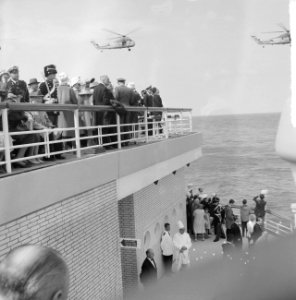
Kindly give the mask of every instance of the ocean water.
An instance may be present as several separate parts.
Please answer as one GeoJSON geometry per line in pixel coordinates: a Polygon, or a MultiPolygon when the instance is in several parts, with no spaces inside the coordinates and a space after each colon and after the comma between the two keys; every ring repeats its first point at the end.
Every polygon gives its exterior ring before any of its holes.
{"type": "Polygon", "coordinates": [[[203,157],[190,165],[186,172],[186,178],[188,183],[192,183],[196,189],[200,187],[204,188],[204,192],[208,194],[217,193],[223,203],[227,203],[229,199],[233,198],[239,205],[244,197],[251,204],[254,196],[259,194],[262,189],[267,189],[269,192],[267,196],[268,208],[286,216],[292,216],[290,208],[290,204],[296,201],[296,185],[293,180],[291,171],[288,163],[279,158],[275,152],[275,140],[280,114],[255,114],[251,115],[214,116],[206,117],[193,117],[193,125],[195,130],[203,133],[203,157]]]}

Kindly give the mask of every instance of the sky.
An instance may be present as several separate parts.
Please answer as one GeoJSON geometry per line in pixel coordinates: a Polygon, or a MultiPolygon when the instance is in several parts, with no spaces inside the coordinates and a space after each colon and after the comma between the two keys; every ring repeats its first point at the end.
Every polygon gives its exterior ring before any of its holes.
{"type": "Polygon", "coordinates": [[[193,108],[194,115],[211,115],[280,112],[286,99],[290,96],[290,46],[269,46],[262,48],[249,37],[254,34],[266,38],[274,35],[261,32],[282,30],[277,24],[281,23],[289,28],[289,0],[117,0],[62,0],[0,0],[0,69],[6,69],[13,65],[19,66],[21,78],[27,81],[34,77],[42,80],[44,66],[48,64],[56,64],[58,72],[65,72],[71,77],[79,76],[83,79],[95,77],[97,80],[101,74],[108,74],[115,86],[117,77],[125,77],[127,81],[135,82],[138,91],[150,85],[158,87],[165,107],[193,108]],[[139,28],[131,36],[137,44],[130,52],[126,49],[112,50],[101,52],[94,48],[89,40],[94,40],[100,44],[113,35],[102,30],[104,28],[124,34],[139,28]]]}

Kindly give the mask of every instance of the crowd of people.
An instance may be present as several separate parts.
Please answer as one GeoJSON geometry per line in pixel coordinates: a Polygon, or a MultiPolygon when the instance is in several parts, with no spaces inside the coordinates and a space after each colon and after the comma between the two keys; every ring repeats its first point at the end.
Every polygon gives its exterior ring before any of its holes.
{"type": "Polygon", "coordinates": [[[203,241],[211,235],[212,228],[215,235],[213,242],[217,242],[221,238],[226,238],[227,243],[233,243],[234,246],[240,249],[242,248],[242,237],[247,237],[250,246],[254,244],[264,229],[264,221],[266,210],[266,195],[267,191],[262,190],[259,195],[253,198],[254,205],[248,205],[247,199],[243,199],[241,204],[236,204],[234,200],[230,199],[227,205],[222,205],[219,198],[216,194],[209,196],[203,192],[202,188],[198,188],[198,193],[194,194],[191,185],[187,195],[186,204],[187,226],[189,234],[195,239],[203,241]],[[240,208],[240,216],[233,213],[233,207],[240,208]],[[238,223],[238,217],[240,217],[241,225],[240,227],[238,223]]]}
{"type": "MultiPolygon", "coordinates": [[[[100,105],[107,105],[112,107],[113,111],[89,111],[81,112],[79,116],[79,123],[80,127],[102,126],[111,125],[111,127],[102,127],[103,143],[105,149],[118,148],[117,142],[116,113],[120,116],[120,124],[138,123],[140,112],[128,112],[125,108],[126,106],[163,107],[162,100],[156,87],[150,86],[140,92],[136,90],[135,83],[131,82],[127,84],[125,78],[118,78],[116,87],[114,88],[108,76],[102,75],[98,83],[94,78],[82,81],[80,77],[69,78],[65,72],[58,73],[56,66],[51,64],[44,67],[44,81],[40,82],[35,78],[30,79],[28,84],[20,78],[20,70],[16,65],[5,71],[0,71],[0,102],[59,104],[100,105]]],[[[64,128],[60,131],[52,129],[48,139],[55,142],[50,143],[50,153],[55,153],[49,157],[45,157],[45,148],[39,145],[22,147],[14,150],[12,156],[19,161],[14,163],[14,167],[24,168],[41,163],[45,160],[53,160],[66,158],[62,155],[64,149],[71,148],[74,141],[75,131],[66,128],[74,128],[74,115],[72,111],[55,111],[39,111],[35,112],[15,111],[9,111],[8,118],[9,132],[37,131],[31,134],[18,134],[11,137],[10,143],[14,145],[29,145],[33,143],[41,143],[44,139],[44,135],[37,130],[64,128]],[[57,142],[62,139],[69,139],[69,142],[57,142]]],[[[121,127],[121,145],[126,147],[129,143],[131,127],[127,125],[121,127]]],[[[162,112],[150,112],[148,129],[150,136],[152,133],[152,121],[160,121],[162,117],[162,112]]],[[[91,136],[97,135],[98,130],[86,129],[80,129],[80,135],[91,136]]],[[[4,148],[4,138],[2,132],[2,120],[0,120],[0,148],[4,148]]],[[[98,139],[85,139],[86,146],[98,144],[98,139]]],[[[4,157],[4,151],[0,151],[0,162],[4,157]]],[[[0,172],[4,172],[4,168],[0,166],[0,172]]]]}
{"type": "MultiPolygon", "coordinates": [[[[226,240],[222,244],[222,249],[224,257],[231,257],[242,255],[243,245],[243,236],[247,239],[250,250],[262,236],[264,231],[264,221],[267,203],[265,199],[267,191],[262,190],[259,195],[253,198],[254,206],[248,205],[247,200],[243,200],[241,205],[237,205],[233,199],[230,199],[227,205],[222,205],[218,196],[214,194],[210,197],[204,193],[202,188],[198,188],[198,193],[194,194],[192,186],[189,187],[186,199],[187,233],[183,223],[178,220],[178,232],[171,236],[170,227],[169,223],[164,223],[164,231],[161,238],[160,246],[162,254],[163,265],[165,274],[169,275],[180,270],[185,269],[190,265],[190,261],[189,250],[192,246],[192,240],[196,241],[203,241],[214,233],[215,237],[213,241],[216,242],[221,238],[226,240]],[[233,209],[234,207],[239,209],[241,224],[238,224],[238,216],[234,214],[233,209]]],[[[148,287],[157,281],[157,266],[154,257],[154,253],[153,249],[147,249],[146,253],[146,257],[142,265],[140,276],[140,280],[144,287],[148,287]]]]}

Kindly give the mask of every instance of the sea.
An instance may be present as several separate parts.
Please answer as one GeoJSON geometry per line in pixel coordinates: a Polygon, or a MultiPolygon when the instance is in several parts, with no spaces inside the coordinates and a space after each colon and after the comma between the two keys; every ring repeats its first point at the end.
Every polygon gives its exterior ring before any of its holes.
{"type": "Polygon", "coordinates": [[[238,205],[245,199],[251,204],[253,197],[259,194],[261,190],[269,190],[266,197],[268,204],[268,208],[286,217],[292,217],[290,205],[296,202],[296,184],[293,179],[289,164],[288,162],[282,160],[275,152],[275,140],[280,114],[252,114],[248,115],[240,115],[193,117],[193,126],[196,131],[201,132],[203,136],[203,157],[191,164],[186,170],[186,179],[188,183],[193,183],[195,192],[200,187],[204,188],[204,193],[210,195],[215,192],[220,198],[222,203],[227,203],[229,199],[234,199],[238,205]]]}

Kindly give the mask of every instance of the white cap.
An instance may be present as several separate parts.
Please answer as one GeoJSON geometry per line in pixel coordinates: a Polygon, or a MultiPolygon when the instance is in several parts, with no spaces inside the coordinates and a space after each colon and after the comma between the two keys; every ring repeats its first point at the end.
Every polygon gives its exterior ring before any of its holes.
{"type": "Polygon", "coordinates": [[[181,222],[183,221],[178,221],[177,224],[179,229],[184,229],[185,228],[183,223],[181,222]]]}
{"type": "Polygon", "coordinates": [[[262,195],[266,195],[268,192],[268,190],[261,190],[260,194],[262,195]]]}
{"type": "Polygon", "coordinates": [[[58,77],[61,83],[68,83],[69,81],[68,75],[64,72],[60,72],[62,73],[59,73],[58,77]]]}
{"type": "Polygon", "coordinates": [[[77,84],[80,83],[78,84],[82,84],[81,79],[78,75],[77,77],[72,78],[70,84],[72,87],[77,84]]]}
{"type": "Polygon", "coordinates": [[[201,194],[200,197],[202,199],[204,199],[208,197],[208,195],[206,194],[201,194]]]}

